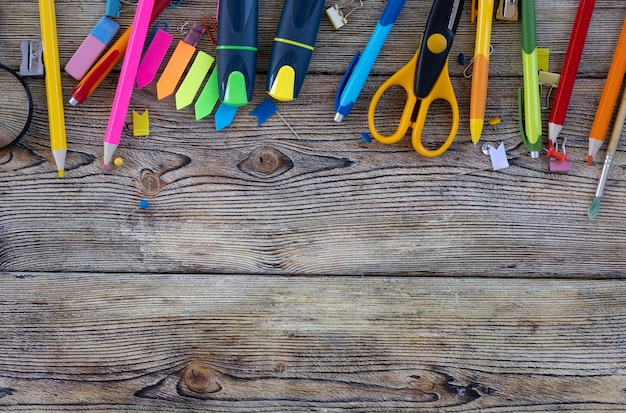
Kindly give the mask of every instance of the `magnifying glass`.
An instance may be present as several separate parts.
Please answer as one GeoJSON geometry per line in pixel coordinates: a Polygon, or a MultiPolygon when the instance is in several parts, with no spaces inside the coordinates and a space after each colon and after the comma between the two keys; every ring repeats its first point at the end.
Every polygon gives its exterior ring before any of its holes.
{"type": "Polygon", "coordinates": [[[12,69],[0,64],[0,150],[5,148],[19,140],[27,131],[31,122],[32,118],[33,103],[31,93],[22,77],[12,69]]]}

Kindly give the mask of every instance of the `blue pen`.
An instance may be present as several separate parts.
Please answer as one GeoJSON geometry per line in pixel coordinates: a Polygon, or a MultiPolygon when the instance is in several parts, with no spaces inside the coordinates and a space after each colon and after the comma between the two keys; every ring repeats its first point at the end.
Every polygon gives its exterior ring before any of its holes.
{"type": "Polygon", "coordinates": [[[349,113],[357,99],[363,87],[375,61],[406,0],[389,0],[360,58],[353,60],[345,76],[348,78],[343,80],[338,91],[334,119],[337,122],[341,122],[349,113]],[[341,85],[346,86],[341,89],[341,85]]]}

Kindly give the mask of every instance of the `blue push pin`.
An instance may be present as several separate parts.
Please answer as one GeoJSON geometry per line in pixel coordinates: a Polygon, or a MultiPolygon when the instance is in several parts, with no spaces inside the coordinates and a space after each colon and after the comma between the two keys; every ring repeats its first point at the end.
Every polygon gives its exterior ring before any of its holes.
{"type": "Polygon", "coordinates": [[[145,199],[142,199],[139,203],[138,207],[129,213],[128,216],[139,210],[146,210],[149,206],[149,201],[145,199]]]}
{"type": "Polygon", "coordinates": [[[365,132],[361,132],[361,140],[359,140],[358,144],[367,143],[371,143],[372,141],[371,137],[365,132]]]}

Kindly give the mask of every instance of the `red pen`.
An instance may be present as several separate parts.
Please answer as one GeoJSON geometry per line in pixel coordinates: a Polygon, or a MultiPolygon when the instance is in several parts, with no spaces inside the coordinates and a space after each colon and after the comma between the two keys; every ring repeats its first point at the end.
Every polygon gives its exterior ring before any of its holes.
{"type": "Polygon", "coordinates": [[[594,7],[595,0],[580,0],[571,34],[569,43],[553,103],[548,125],[550,143],[555,144],[564,124],[565,119],[577,74],[578,69],[594,7]]]}
{"type": "MultiPolygon", "coordinates": [[[[130,37],[131,27],[129,27],[82,79],[71,93],[70,104],[74,106],[83,103],[108,75],[124,55],[130,37]]],[[[156,0],[150,20],[150,24],[153,23],[163,10],[170,4],[170,0],[156,0]]]]}

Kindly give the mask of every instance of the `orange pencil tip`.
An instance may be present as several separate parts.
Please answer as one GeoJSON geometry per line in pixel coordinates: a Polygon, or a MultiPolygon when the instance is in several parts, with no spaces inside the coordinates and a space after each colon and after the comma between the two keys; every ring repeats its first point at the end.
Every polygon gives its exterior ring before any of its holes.
{"type": "Polygon", "coordinates": [[[587,162],[587,166],[591,166],[593,161],[593,157],[592,155],[588,155],[587,162]]]}

